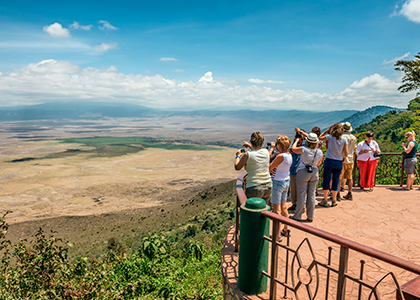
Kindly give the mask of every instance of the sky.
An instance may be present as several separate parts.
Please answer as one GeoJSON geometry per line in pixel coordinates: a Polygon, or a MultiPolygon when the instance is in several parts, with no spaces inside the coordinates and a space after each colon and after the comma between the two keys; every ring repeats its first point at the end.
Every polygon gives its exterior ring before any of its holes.
{"type": "Polygon", "coordinates": [[[394,70],[394,62],[399,59],[412,59],[420,50],[420,0],[385,0],[351,1],[330,0],[310,1],[237,0],[225,1],[123,1],[15,1],[0,2],[0,106],[26,105],[62,101],[87,101],[132,103],[157,108],[194,110],[199,109],[290,109],[324,111],[348,109],[361,110],[377,105],[388,105],[404,109],[416,93],[401,94],[398,90],[403,74],[394,70]]]}

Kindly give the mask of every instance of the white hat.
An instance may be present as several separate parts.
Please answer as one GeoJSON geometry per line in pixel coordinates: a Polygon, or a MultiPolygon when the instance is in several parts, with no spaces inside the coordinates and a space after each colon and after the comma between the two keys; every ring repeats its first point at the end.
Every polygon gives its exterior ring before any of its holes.
{"type": "Polygon", "coordinates": [[[306,137],[306,141],[310,143],[317,143],[319,141],[318,136],[314,133],[308,133],[310,134],[306,137]]]}

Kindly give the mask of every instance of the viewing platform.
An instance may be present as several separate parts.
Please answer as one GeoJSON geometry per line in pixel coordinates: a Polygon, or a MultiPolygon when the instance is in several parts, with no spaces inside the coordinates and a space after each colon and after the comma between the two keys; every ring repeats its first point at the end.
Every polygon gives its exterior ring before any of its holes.
{"type": "MultiPolygon", "coordinates": [[[[413,190],[409,191],[403,190],[399,185],[380,185],[375,187],[373,192],[364,191],[357,187],[353,187],[353,200],[343,200],[338,202],[338,206],[326,208],[316,205],[314,222],[310,223],[298,223],[306,226],[316,228],[396,257],[407,261],[420,270],[420,187],[415,185],[413,190]]],[[[295,286],[299,281],[303,284],[299,290],[299,299],[338,299],[337,290],[339,272],[328,271],[328,268],[312,266],[312,271],[308,273],[304,267],[301,271],[296,267],[292,275],[291,267],[294,254],[281,247],[276,247],[278,250],[277,277],[283,282],[287,273],[288,285],[292,285],[292,276],[295,286]],[[311,295],[317,297],[311,298],[307,292],[309,290],[311,295]],[[289,252],[287,259],[285,253],[289,252]]],[[[348,259],[346,274],[359,279],[362,273],[363,280],[372,286],[379,285],[381,292],[377,299],[397,299],[397,289],[391,276],[387,276],[382,282],[378,283],[389,271],[393,273],[402,289],[411,280],[418,280],[419,275],[362,253],[355,251],[350,248],[347,253],[348,259]]],[[[284,236],[279,245],[287,246],[288,241],[290,249],[296,250],[302,242],[299,251],[300,258],[309,266],[312,260],[331,266],[338,271],[342,259],[340,245],[306,232],[289,226],[291,233],[289,241],[284,236]],[[303,242],[306,237],[308,242],[303,242]],[[331,246],[331,254],[328,253],[331,246]]],[[[255,295],[246,295],[239,291],[237,286],[238,274],[238,252],[235,252],[235,226],[232,226],[226,238],[222,252],[222,272],[224,280],[225,299],[270,299],[270,277],[266,293],[255,295]],[[235,289],[235,297],[230,298],[228,289],[235,289]]],[[[346,279],[345,299],[369,299],[370,289],[351,280],[346,279]]],[[[277,283],[276,299],[296,299],[294,292],[277,283]]],[[[268,274],[271,274],[271,256],[272,250],[270,241],[268,274]]],[[[316,198],[318,203],[322,198],[322,190],[319,188],[319,194],[316,198]]],[[[270,234],[272,230],[272,223],[270,219],[270,234]]],[[[305,213],[301,219],[307,219],[305,213]]],[[[371,299],[376,299],[373,293],[371,299]]],[[[406,297],[405,299],[419,299],[406,297]]]]}

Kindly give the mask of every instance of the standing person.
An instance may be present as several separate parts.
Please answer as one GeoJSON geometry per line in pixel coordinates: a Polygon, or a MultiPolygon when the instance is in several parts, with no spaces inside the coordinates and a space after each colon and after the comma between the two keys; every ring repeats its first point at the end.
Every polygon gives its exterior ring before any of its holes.
{"type": "MultiPolygon", "coordinates": [[[[286,205],[287,195],[289,188],[289,184],[290,174],[289,170],[292,163],[292,155],[288,152],[291,142],[290,138],[284,135],[281,135],[276,138],[276,149],[279,153],[271,163],[269,167],[269,172],[270,170],[273,185],[271,197],[271,202],[273,206],[273,212],[279,214],[281,209],[281,215],[288,218],[288,211],[286,205]]],[[[280,232],[282,236],[289,236],[289,231],[287,225],[284,225],[284,229],[280,232]]],[[[273,234],[273,236],[278,236],[278,232],[273,234]]]]}
{"type": "MultiPolygon", "coordinates": [[[[342,191],[344,191],[345,185],[347,179],[348,187],[348,193],[342,198],[349,200],[353,200],[352,189],[353,185],[353,181],[352,176],[354,164],[354,160],[357,144],[357,140],[355,136],[351,134],[352,128],[350,122],[346,122],[342,124],[344,131],[343,137],[347,139],[348,143],[348,155],[343,162],[343,169],[341,174],[340,185],[342,191]]],[[[337,200],[340,198],[339,193],[337,194],[337,200]]]]}
{"type": "MultiPolygon", "coordinates": [[[[290,197],[292,204],[293,205],[288,208],[288,212],[294,212],[296,208],[297,198],[296,179],[297,169],[300,163],[300,157],[301,155],[294,152],[293,149],[289,149],[292,156],[292,163],[290,167],[290,197]]],[[[293,143],[297,142],[298,147],[302,146],[302,136],[299,132],[299,136],[297,133],[293,142],[293,143]]]]}
{"type": "Polygon", "coordinates": [[[380,150],[379,146],[376,141],[373,140],[374,133],[371,131],[367,131],[365,135],[366,139],[358,144],[356,151],[358,157],[357,161],[360,175],[360,186],[362,190],[367,189],[372,193],[375,181],[376,168],[378,164],[378,159],[380,155],[380,150]]]}
{"type": "MultiPolygon", "coordinates": [[[[321,130],[320,127],[316,126],[314,126],[311,130],[311,132],[316,134],[318,138],[321,134],[321,130]]],[[[298,132],[303,136],[301,137],[305,138],[309,135],[305,131],[297,127],[296,126],[295,130],[298,134],[298,132]]],[[[324,141],[319,140],[317,145],[317,149],[318,149],[322,150],[323,142],[324,141]]],[[[315,195],[318,196],[318,185],[316,189],[315,195]]]]}
{"type": "Polygon", "coordinates": [[[323,178],[323,198],[319,204],[321,206],[328,207],[328,193],[331,188],[332,200],[331,206],[333,207],[337,205],[337,196],[340,176],[343,166],[343,162],[346,158],[348,154],[348,150],[347,139],[343,137],[344,129],[342,123],[335,123],[320,135],[320,140],[327,140],[328,144],[327,152],[325,156],[323,178]],[[333,179],[330,187],[331,178],[333,179]]]}
{"type": "Polygon", "coordinates": [[[413,189],[414,177],[415,177],[414,173],[415,167],[417,163],[416,153],[418,148],[418,144],[415,140],[416,135],[414,131],[410,131],[404,134],[408,142],[408,143],[407,147],[403,141],[402,146],[404,149],[405,160],[404,161],[404,169],[407,175],[407,186],[403,189],[408,190],[409,190],[413,189]]]}
{"type": "Polygon", "coordinates": [[[317,148],[318,138],[315,133],[310,133],[306,138],[306,146],[297,146],[297,141],[295,141],[292,147],[293,152],[301,155],[299,165],[297,169],[296,179],[297,193],[297,203],[295,212],[291,219],[302,221],[301,217],[306,203],[307,222],[312,222],[314,218],[315,202],[315,191],[318,184],[318,167],[322,161],[323,154],[321,150],[317,148]]]}
{"type": "Polygon", "coordinates": [[[269,171],[269,153],[267,149],[263,149],[264,139],[263,135],[259,132],[255,132],[251,134],[250,143],[244,142],[244,146],[250,146],[251,150],[243,153],[240,148],[236,153],[234,166],[237,171],[244,167],[248,174],[246,178],[246,186],[245,193],[248,198],[256,197],[264,199],[268,205],[270,205],[272,185],[272,183],[269,171]]]}

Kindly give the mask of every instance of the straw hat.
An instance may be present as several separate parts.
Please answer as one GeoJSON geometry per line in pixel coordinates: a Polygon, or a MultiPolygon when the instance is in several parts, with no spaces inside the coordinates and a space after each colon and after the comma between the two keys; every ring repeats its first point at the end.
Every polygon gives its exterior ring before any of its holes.
{"type": "Polygon", "coordinates": [[[310,134],[306,137],[306,141],[310,143],[317,143],[319,141],[318,136],[314,133],[308,133],[310,134]]]}
{"type": "Polygon", "coordinates": [[[351,123],[349,122],[346,122],[342,123],[342,125],[344,129],[344,131],[351,131],[353,130],[351,126],[351,123]]]}

